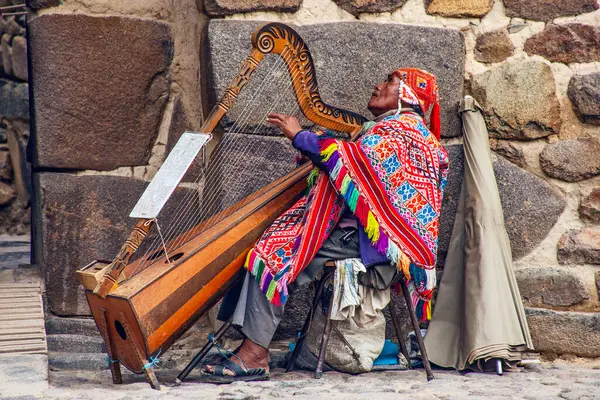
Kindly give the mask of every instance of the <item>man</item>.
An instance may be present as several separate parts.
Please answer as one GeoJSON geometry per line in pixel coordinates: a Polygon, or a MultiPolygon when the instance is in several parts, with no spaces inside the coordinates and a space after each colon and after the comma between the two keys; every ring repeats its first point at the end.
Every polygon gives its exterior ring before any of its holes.
{"type": "Polygon", "coordinates": [[[316,167],[309,179],[310,192],[274,222],[250,252],[246,262],[248,272],[241,288],[232,290],[225,298],[219,314],[221,321],[233,316],[233,323],[246,336],[239,348],[221,361],[204,369],[205,380],[216,382],[248,381],[268,378],[268,346],[282,317],[285,302],[290,292],[315,278],[328,260],[360,258],[369,271],[359,278],[361,283],[379,289],[389,288],[400,270],[409,287],[417,314],[424,321],[431,316],[430,301],[435,281],[438,221],[448,165],[447,154],[439,142],[439,115],[438,88],[434,75],[418,69],[407,68],[394,71],[386,81],[375,86],[368,107],[376,118],[364,125],[360,139],[353,144],[303,131],[296,118],[280,114],[270,114],[268,121],[278,126],[295,147],[311,160],[316,167]]]}

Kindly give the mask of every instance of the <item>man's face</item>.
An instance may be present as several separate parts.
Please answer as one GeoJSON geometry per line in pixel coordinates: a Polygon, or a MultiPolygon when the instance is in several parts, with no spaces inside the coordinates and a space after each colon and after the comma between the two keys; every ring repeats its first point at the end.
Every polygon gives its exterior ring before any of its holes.
{"type": "Polygon", "coordinates": [[[400,80],[396,75],[389,75],[386,81],[375,86],[370,100],[367,107],[373,114],[374,116],[378,116],[386,112],[398,108],[398,103],[400,80]]]}

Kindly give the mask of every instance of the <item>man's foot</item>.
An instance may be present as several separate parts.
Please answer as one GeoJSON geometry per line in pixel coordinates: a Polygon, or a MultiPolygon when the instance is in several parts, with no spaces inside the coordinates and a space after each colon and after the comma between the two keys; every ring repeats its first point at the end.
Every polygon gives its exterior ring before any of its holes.
{"type": "MultiPolygon", "coordinates": [[[[269,354],[268,350],[253,342],[247,338],[245,338],[240,347],[234,352],[235,356],[232,355],[229,359],[234,363],[241,367],[244,370],[263,368],[268,375],[269,371],[269,354]]],[[[215,365],[207,365],[203,368],[203,372],[210,374],[215,374],[215,365]]],[[[223,375],[232,376],[236,376],[236,373],[228,368],[223,369],[223,375]]]]}

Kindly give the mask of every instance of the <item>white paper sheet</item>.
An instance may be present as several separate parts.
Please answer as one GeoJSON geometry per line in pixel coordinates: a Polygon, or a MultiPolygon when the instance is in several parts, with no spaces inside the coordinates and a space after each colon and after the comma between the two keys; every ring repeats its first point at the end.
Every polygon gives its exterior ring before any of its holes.
{"type": "Polygon", "coordinates": [[[159,213],[181,180],[203,146],[211,139],[211,135],[197,132],[185,132],[173,148],[161,167],[158,171],[129,215],[132,218],[142,218],[149,219],[156,218],[159,213]]]}

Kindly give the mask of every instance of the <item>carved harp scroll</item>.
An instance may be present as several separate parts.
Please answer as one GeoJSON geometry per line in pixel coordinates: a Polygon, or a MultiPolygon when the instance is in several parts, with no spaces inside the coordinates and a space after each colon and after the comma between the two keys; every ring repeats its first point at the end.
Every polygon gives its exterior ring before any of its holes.
{"type": "MultiPolygon", "coordinates": [[[[292,28],[280,23],[268,23],[256,30],[252,37],[252,50],[243,62],[238,73],[202,125],[201,132],[208,133],[213,132],[219,123],[233,105],[241,91],[251,78],[256,69],[267,54],[279,54],[285,63],[292,82],[293,91],[300,109],[306,118],[319,126],[348,134],[351,140],[355,137],[366,119],[358,114],[328,105],[320,98],[313,60],[308,48],[300,36],[292,28]]],[[[118,287],[120,281],[124,279],[123,272],[129,261],[148,233],[154,220],[140,219],[128,239],[112,262],[94,277],[97,283],[93,292],[103,298],[118,287]]],[[[310,168],[305,168],[307,173],[310,168]]]]}

